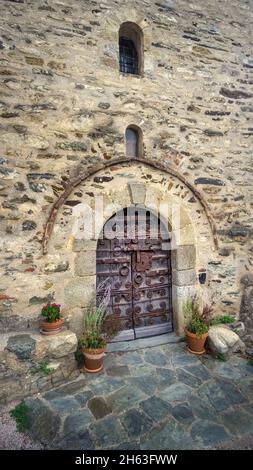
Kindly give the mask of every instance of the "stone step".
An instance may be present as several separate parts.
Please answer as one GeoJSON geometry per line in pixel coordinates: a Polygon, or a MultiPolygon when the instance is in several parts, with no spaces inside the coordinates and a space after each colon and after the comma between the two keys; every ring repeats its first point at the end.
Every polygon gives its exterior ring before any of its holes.
{"type": "Polygon", "coordinates": [[[180,342],[180,338],[174,333],[168,333],[161,335],[157,336],[138,339],[130,341],[126,341],[111,343],[108,345],[107,352],[111,353],[112,352],[118,352],[131,351],[163,345],[167,344],[171,344],[180,342]]]}
{"type": "Polygon", "coordinates": [[[75,352],[77,348],[77,336],[71,331],[66,329],[56,335],[50,336],[45,336],[36,331],[22,332],[13,332],[2,334],[0,338],[0,352],[7,351],[15,353],[18,359],[28,359],[32,357],[35,359],[44,359],[42,357],[59,358],[75,352]]]}
{"type": "Polygon", "coordinates": [[[8,333],[1,335],[0,344],[0,404],[5,404],[15,399],[21,398],[45,391],[49,390],[67,381],[75,379],[79,374],[74,354],[77,348],[77,336],[67,329],[53,336],[43,336],[37,331],[31,331],[24,333],[19,331],[8,333]]]}

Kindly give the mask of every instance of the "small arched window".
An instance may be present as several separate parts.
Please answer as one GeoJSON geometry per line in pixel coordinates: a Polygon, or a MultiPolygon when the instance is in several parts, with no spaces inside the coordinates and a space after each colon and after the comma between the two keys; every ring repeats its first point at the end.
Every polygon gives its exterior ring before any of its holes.
{"type": "Polygon", "coordinates": [[[138,61],[138,57],[135,45],[133,41],[123,36],[122,35],[119,39],[120,62],[120,72],[138,75],[139,74],[138,61]]]}
{"type": "Polygon", "coordinates": [[[130,22],[126,22],[121,25],[119,32],[119,68],[120,72],[127,74],[139,75],[143,75],[143,35],[142,31],[138,25],[130,22]]]}
{"type": "Polygon", "coordinates": [[[133,157],[137,158],[142,156],[142,131],[136,126],[128,126],[125,133],[126,145],[126,156],[129,157],[133,157]]]}

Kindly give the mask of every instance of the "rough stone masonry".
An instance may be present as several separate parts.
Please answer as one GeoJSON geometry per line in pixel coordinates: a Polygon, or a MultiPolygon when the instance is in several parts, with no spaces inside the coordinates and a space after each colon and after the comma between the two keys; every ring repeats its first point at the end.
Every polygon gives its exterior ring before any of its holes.
{"type": "MultiPolygon", "coordinates": [[[[71,237],[74,209],[80,202],[92,205],[96,195],[103,195],[108,203],[122,199],[126,206],[134,202],[129,183],[142,184],[146,207],[154,198],[180,201],[183,221],[183,234],[174,267],[173,302],[179,318],[182,300],[193,288],[214,302],[216,314],[231,313],[246,320],[249,336],[252,332],[253,260],[253,219],[252,215],[253,173],[252,161],[253,111],[252,2],[245,0],[204,1],[170,0],[147,1],[87,0],[0,0],[0,124],[1,130],[0,181],[1,258],[0,311],[0,327],[2,335],[3,384],[21,370],[16,361],[23,365],[37,350],[30,332],[38,329],[38,316],[44,303],[53,299],[61,303],[69,329],[77,336],[81,334],[83,309],[94,293],[96,240],[91,240],[83,246],[71,237]],[[120,25],[131,21],[141,29],[143,36],[143,74],[139,76],[120,74],[119,69],[119,53],[118,38],[120,25]],[[141,129],[143,137],[143,153],[141,161],[126,161],[125,130],[131,124],[141,129]],[[52,208],[54,208],[46,254],[42,250],[43,239],[52,208]],[[181,259],[195,259],[179,268],[181,249],[181,259]],[[18,355],[15,346],[27,352],[18,355]]],[[[8,396],[6,386],[3,401],[8,396]]]]}

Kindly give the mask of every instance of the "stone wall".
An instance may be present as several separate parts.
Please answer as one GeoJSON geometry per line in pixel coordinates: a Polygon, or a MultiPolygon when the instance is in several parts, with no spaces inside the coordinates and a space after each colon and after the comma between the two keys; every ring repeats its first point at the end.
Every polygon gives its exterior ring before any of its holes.
{"type": "Polygon", "coordinates": [[[56,336],[43,336],[35,332],[1,335],[0,346],[0,405],[5,404],[15,399],[33,395],[50,389],[70,380],[75,379],[79,374],[76,361],[74,357],[74,353],[77,347],[77,339],[74,333],[67,331],[63,331],[56,336]]]}
{"type": "MultiPolygon", "coordinates": [[[[52,206],[72,179],[95,165],[125,158],[124,132],[128,125],[135,124],[143,130],[144,158],[178,171],[200,193],[216,226],[219,246],[214,251],[211,233],[205,239],[207,258],[196,267],[207,271],[206,287],[215,303],[217,312],[238,314],[242,294],[240,278],[252,269],[252,169],[250,145],[252,141],[252,74],[253,60],[250,56],[252,48],[251,32],[252,12],[251,3],[245,0],[203,2],[198,0],[193,3],[183,0],[153,2],[137,0],[125,3],[115,0],[101,1],[53,0],[1,0],[0,124],[1,128],[0,184],[1,252],[0,323],[3,332],[35,328],[41,305],[52,298],[61,303],[66,317],[71,309],[72,326],[82,320],[82,310],[70,301],[71,293],[63,289],[76,276],[73,270],[75,254],[72,250],[70,232],[71,218],[74,206],[88,198],[92,201],[96,191],[105,190],[104,181],[93,175],[88,182],[74,189],[59,211],[49,244],[48,255],[43,257],[41,244],[44,228],[52,206]],[[135,22],[142,28],[144,36],[144,77],[124,76],[118,72],[118,29],[125,20],[135,22]]],[[[184,199],[189,212],[200,203],[179,180],[171,177],[166,190],[184,199]]],[[[203,207],[198,207],[199,222],[195,217],[194,229],[200,234],[207,229],[203,207]]],[[[98,174],[114,178],[124,168],[125,174],[132,171],[120,164],[98,174]]],[[[74,295],[76,301],[83,290],[81,283],[74,295]]]]}

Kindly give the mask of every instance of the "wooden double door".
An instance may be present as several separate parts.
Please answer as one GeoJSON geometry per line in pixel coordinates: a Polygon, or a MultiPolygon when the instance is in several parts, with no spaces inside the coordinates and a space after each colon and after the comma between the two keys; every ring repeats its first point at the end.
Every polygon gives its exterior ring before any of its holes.
{"type": "Polygon", "coordinates": [[[107,308],[107,322],[112,325],[117,322],[117,328],[120,324],[120,331],[115,340],[127,340],[156,335],[172,331],[171,271],[170,250],[165,248],[169,242],[168,236],[159,219],[144,209],[136,211],[132,207],[129,215],[129,209],[126,209],[109,220],[105,225],[97,246],[97,286],[108,280],[110,284],[110,296],[107,308]]]}

